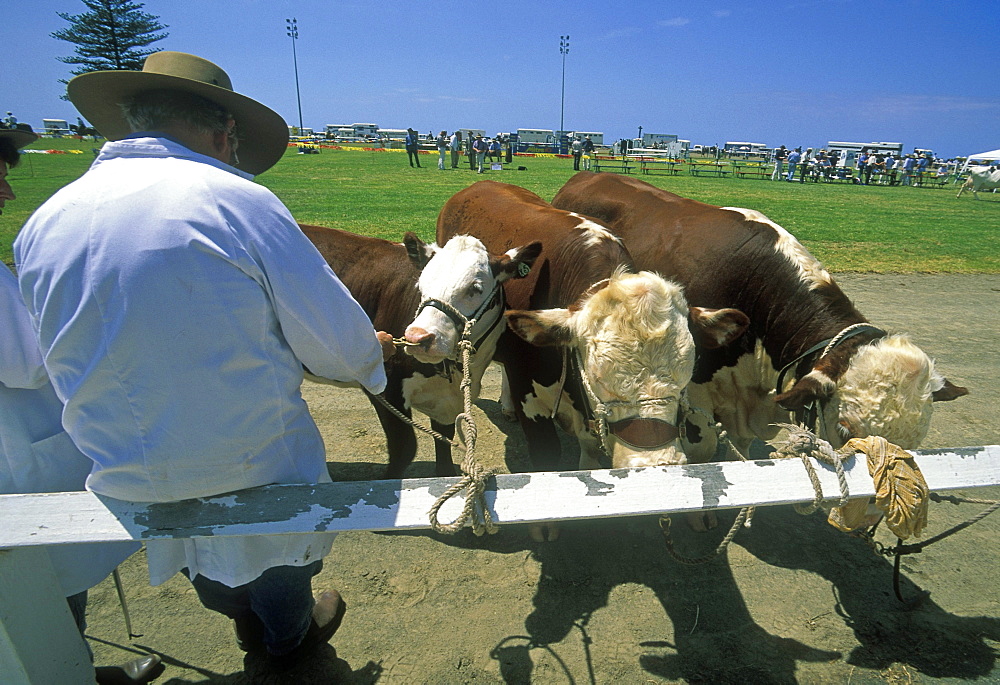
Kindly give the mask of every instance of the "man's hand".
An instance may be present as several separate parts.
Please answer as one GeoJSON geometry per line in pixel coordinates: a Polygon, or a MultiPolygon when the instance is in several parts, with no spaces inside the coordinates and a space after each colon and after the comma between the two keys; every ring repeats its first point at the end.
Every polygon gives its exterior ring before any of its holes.
{"type": "Polygon", "coordinates": [[[384,331],[377,331],[376,335],[382,347],[383,361],[387,360],[396,354],[396,350],[392,335],[384,331]]]}

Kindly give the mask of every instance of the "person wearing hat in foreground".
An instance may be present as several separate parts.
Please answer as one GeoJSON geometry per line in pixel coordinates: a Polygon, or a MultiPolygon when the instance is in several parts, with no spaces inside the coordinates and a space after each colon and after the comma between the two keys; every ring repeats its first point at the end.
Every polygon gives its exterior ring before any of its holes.
{"type": "MultiPolygon", "coordinates": [[[[216,495],[269,484],[329,482],[323,441],[300,393],[304,367],[321,378],[359,383],[371,393],[381,393],[385,383],[383,358],[392,352],[391,336],[379,333],[276,196],[251,178],[276,164],[287,147],[287,125],[275,111],[233,90],[228,75],[218,66],[194,55],[163,51],[148,56],[141,71],[103,71],[79,75],[68,84],[68,97],[107,140],[89,170],[42,205],[26,223],[14,245],[21,292],[32,316],[52,384],[65,405],[64,425],[71,438],[93,462],[86,489],[121,501],[168,502],[216,495]]],[[[270,536],[204,537],[146,542],[150,581],[156,586],[183,570],[206,607],[234,619],[238,646],[280,669],[293,665],[310,650],[327,642],[340,625],[346,606],[336,590],[313,596],[311,584],[331,546],[334,534],[291,534],[270,536]]]]}
{"type": "MultiPolygon", "coordinates": [[[[0,365],[0,494],[20,494],[83,490],[92,462],[79,451],[64,430],[61,421],[63,406],[49,382],[29,315],[19,290],[17,278],[8,268],[0,268],[0,365]]],[[[63,595],[83,639],[86,627],[87,591],[105,578],[123,561],[141,547],[137,542],[54,546],[46,550],[63,595]]],[[[94,671],[97,683],[147,683],[164,670],[159,656],[149,655],[118,666],[101,666],[94,671]]],[[[7,179],[8,170],[18,165],[20,149],[39,138],[29,130],[0,130],[0,213],[8,200],[16,197],[7,179]]]]}

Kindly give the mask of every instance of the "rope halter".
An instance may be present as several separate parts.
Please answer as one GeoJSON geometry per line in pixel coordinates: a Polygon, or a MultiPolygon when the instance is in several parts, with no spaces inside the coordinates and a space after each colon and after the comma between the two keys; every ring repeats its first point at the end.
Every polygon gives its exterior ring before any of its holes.
{"type": "MultiPolygon", "coordinates": [[[[862,322],[847,326],[833,337],[820,341],[812,346],[780,369],[775,386],[775,394],[782,394],[785,376],[790,370],[794,374],[799,365],[809,357],[818,351],[823,350],[812,366],[814,366],[829,355],[843,343],[851,338],[864,333],[875,333],[879,339],[887,335],[885,330],[871,324],[862,322]]],[[[815,431],[822,430],[824,424],[822,415],[824,403],[817,400],[813,400],[795,413],[795,417],[797,424],[809,430],[815,431]]]]}
{"type": "Polygon", "coordinates": [[[608,442],[609,435],[630,447],[639,450],[652,450],[664,448],[677,439],[682,434],[677,424],[658,418],[641,416],[642,409],[648,407],[668,407],[674,403],[678,403],[678,418],[681,402],[679,397],[669,396],[628,400],[616,400],[602,401],[594,391],[584,370],[578,350],[572,353],[568,352],[564,353],[564,364],[569,365],[569,355],[573,355],[577,367],[576,371],[583,389],[586,402],[585,413],[590,433],[598,439],[605,452],[610,455],[611,451],[608,442]],[[619,408],[633,409],[633,413],[615,421],[610,420],[613,411],[619,408]]]}
{"type": "Polygon", "coordinates": [[[503,289],[500,282],[496,282],[492,290],[482,303],[471,316],[467,317],[453,305],[437,298],[427,298],[421,301],[414,315],[415,320],[425,308],[431,307],[440,311],[444,314],[455,324],[460,336],[458,347],[469,344],[473,353],[477,352],[483,341],[496,329],[503,317],[504,303],[503,289]],[[474,329],[481,321],[484,316],[490,313],[495,313],[490,322],[473,337],[474,329]]]}

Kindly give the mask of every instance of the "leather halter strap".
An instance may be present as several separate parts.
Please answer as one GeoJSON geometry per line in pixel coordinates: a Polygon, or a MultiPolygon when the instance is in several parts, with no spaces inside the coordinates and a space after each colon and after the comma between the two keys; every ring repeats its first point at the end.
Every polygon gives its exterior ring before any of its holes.
{"type": "Polygon", "coordinates": [[[775,388],[776,394],[782,394],[785,376],[789,370],[795,368],[811,355],[823,349],[823,352],[817,360],[818,361],[826,356],[842,343],[851,338],[866,332],[878,333],[878,338],[886,337],[886,331],[876,326],[865,323],[858,323],[846,328],[832,338],[822,340],[813,345],[782,368],[779,372],[775,388]]]}

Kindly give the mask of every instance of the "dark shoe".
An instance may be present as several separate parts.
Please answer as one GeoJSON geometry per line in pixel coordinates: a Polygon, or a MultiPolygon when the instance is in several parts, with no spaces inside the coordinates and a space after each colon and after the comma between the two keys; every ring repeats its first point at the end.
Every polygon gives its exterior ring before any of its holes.
{"type": "Polygon", "coordinates": [[[268,661],[273,668],[280,670],[288,669],[304,656],[317,647],[329,642],[341,625],[346,609],[346,604],[336,590],[332,590],[323,593],[317,598],[310,627],[300,644],[287,654],[281,655],[269,655],[268,661]],[[317,621],[323,621],[322,625],[317,621]]]}
{"type": "Polygon", "coordinates": [[[145,684],[151,682],[163,672],[165,668],[158,655],[153,654],[129,662],[119,666],[106,666],[94,668],[96,681],[99,685],[124,685],[145,684]]]}

